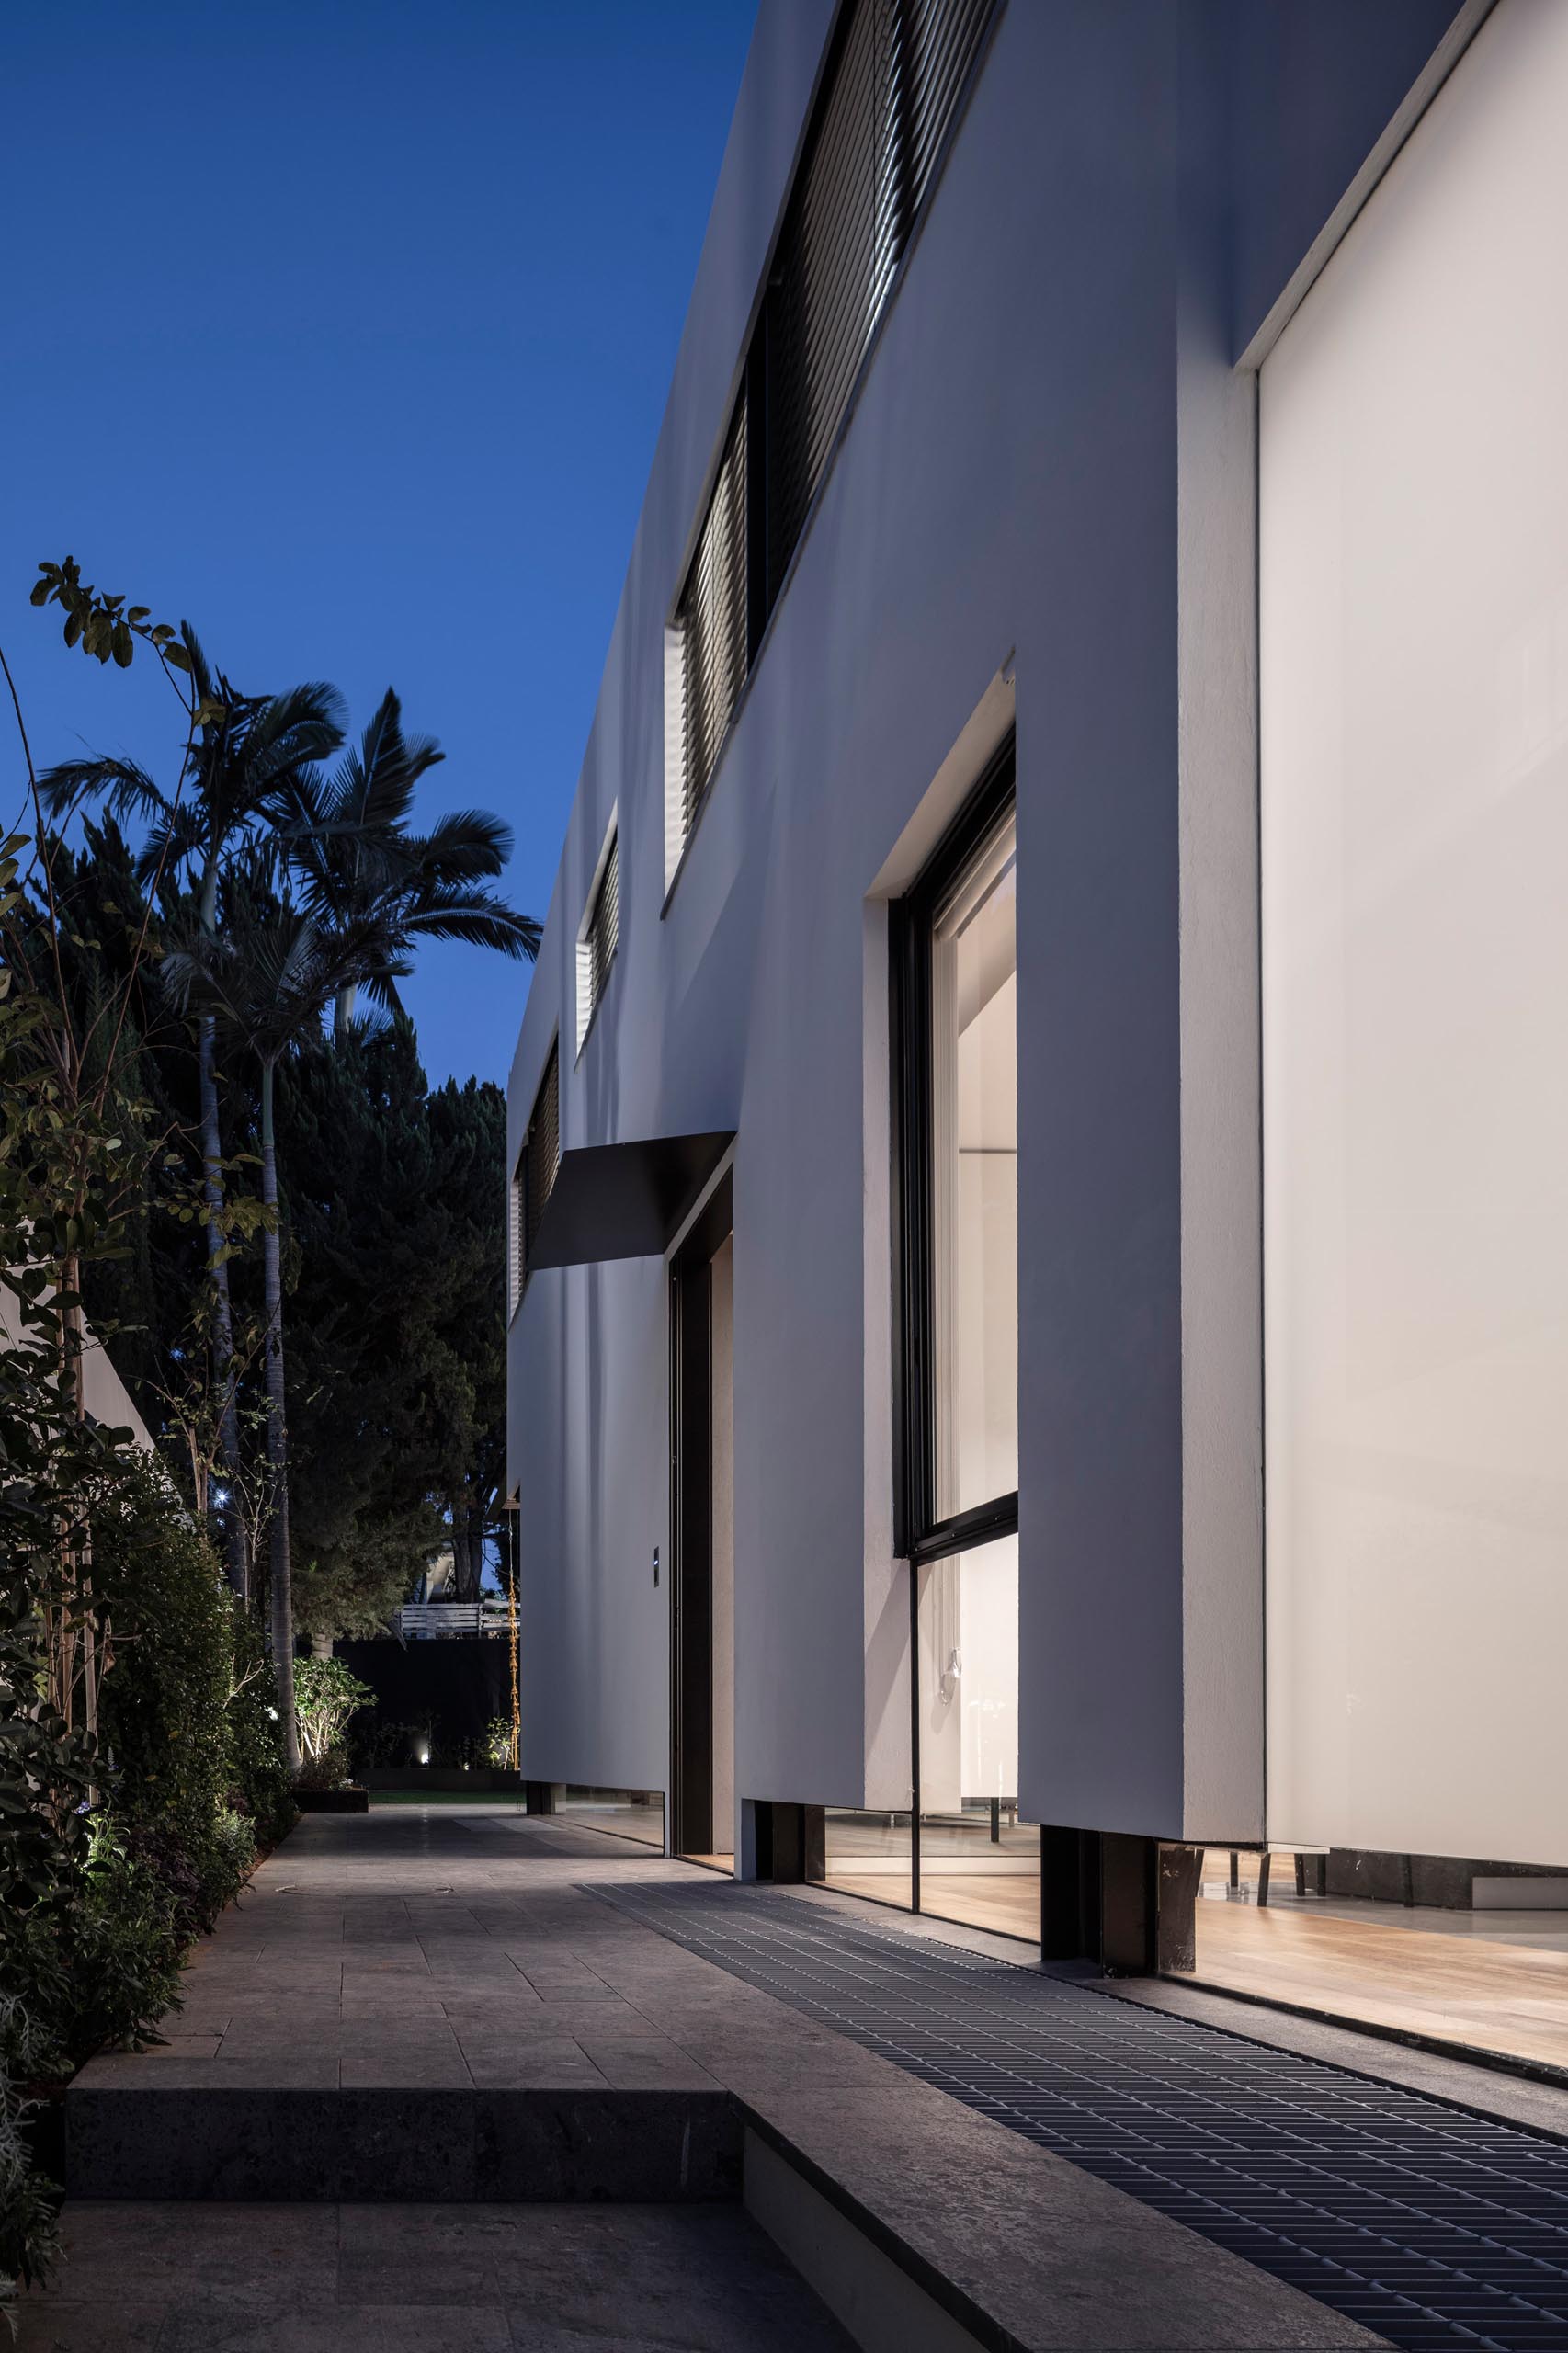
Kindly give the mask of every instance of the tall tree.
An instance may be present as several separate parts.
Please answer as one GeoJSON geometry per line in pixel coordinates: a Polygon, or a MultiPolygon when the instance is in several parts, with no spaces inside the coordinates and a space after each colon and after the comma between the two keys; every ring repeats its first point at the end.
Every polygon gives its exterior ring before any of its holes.
{"type": "MultiPolygon", "coordinates": [[[[400,699],[390,688],[360,739],[328,778],[314,767],[293,767],[281,776],[269,802],[297,878],[302,905],[317,922],[341,931],[357,923],[371,924],[397,952],[422,936],[464,940],[517,959],[536,957],[540,935],[538,922],[517,912],[483,885],[502,872],[512,848],[511,828],[488,812],[449,812],[426,835],[409,830],[418,779],[445,756],[434,738],[403,734],[400,699]]],[[[371,966],[338,992],[334,1034],[340,1043],[347,1034],[359,985],[386,1013],[401,1013],[392,963],[371,966]]]]}
{"type": "MultiPolygon", "coordinates": [[[[102,756],[58,765],[40,779],[46,808],[59,821],[86,800],[102,801],[116,821],[136,820],[147,828],[138,864],[141,881],[184,872],[194,891],[202,938],[210,949],[216,940],[224,867],[264,814],[310,765],[330,756],[342,742],[342,700],[333,687],[315,681],[274,697],[244,696],[210,662],[189,623],[181,623],[182,668],[190,676],[196,716],[174,790],[167,794],[138,763],[102,756]]],[[[233,1311],[229,1279],[215,1016],[210,1009],[198,1015],[199,1082],[208,1268],[214,1286],[213,1354],[221,1395],[220,1437],[231,1500],[224,1516],[225,1552],[231,1584],[244,1597],[249,1582],[244,1516],[237,1504],[242,1464],[236,1407],[233,1311]]]]}
{"type": "Polygon", "coordinates": [[[298,1748],[293,1700],[293,1653],[283,1303],[275,1108],[278,1064],[320,1042],[323,1014],[347,979],[375,961],[395,961],[386,943],[362,924],[342,932],[325,931],[279,891],[277,855],[270,845],[233,858],[222,881],[223,920],[212,932],[203,924],[186,945],[170,949],[163,965],[166,983],[179,1003],[211,1018],[257,1068],[263,1204],[269,1213],[263,1237],[269,1578],[272,1648],[290,1768],[298,1769],[298,1748]]]}
{"type": "Polygon", "coordinates": [[[279,1116],[290,1140],[282,1191],[297,1284],[290,1302],[291,1484],[298,1620],[317,1638],[372,1631],[408,1593],[443,1540],[449,1540],[472,1593],[499,1504],[504,1414],[505,1099],[497,1086],[472,1082],[427,1089],[410,1029],[396,1022],[370,1036],[358,1029],[331,1056],[304,1059],[279,1071],[279,1116]]]}

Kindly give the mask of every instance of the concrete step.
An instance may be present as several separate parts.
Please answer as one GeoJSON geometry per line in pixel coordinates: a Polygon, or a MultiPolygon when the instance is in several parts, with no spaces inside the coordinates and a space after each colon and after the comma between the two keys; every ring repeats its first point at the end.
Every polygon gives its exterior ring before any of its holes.
{"type": "Polygon", "coordinates": [[[727,2093],[594,2089],[486,2091],[443,2088],[185,2088],[153,2084],[138,2088],[73,2086],[65,2100],[65,2187],[71,2199],[312,2201],[441,2200],[676,2202],[738,2198],[741,2189],[742,2119],[727,2093]]]}

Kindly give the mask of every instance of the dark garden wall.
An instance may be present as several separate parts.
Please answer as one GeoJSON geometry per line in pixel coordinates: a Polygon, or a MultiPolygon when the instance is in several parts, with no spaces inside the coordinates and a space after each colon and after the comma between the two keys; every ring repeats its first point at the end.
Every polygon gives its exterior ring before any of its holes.
{"type": "Polygon", "coordinates": [[[356,1769],[415,1767],[426,1745],[432,1767],[451,1768],[487,1762],[483,1752],[486,1729],[494,1719],[511,1717],[510,1645],[495,1639],[454,1637],[402,1643],[392,1639],[338,1642],[334,1654],[377,1693],[377,1708],[354,1719],[349,1727],[349,1747],[356,1769]]]}

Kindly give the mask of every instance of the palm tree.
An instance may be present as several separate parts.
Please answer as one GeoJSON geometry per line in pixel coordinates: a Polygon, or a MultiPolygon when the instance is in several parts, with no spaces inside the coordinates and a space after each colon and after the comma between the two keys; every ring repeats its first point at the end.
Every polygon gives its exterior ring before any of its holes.
{"type": "MultiPolygon", "coordinates": [[[[462,939],[517,959],[536,957],[540,937],[539,923],[517,912],[483,885],[502,871],[513,847],[511,828],[483,810],[449,813],[426,835],[409,832],[415,785],[444,756],[434,738],[404,736],[399,698],[389,688],[357,747],[350,749],[330,778],[312,767],[290,767],[267,803],[297,876],[302,906],[319,923],[342,934],[357,923],[373,926],[395,957],[420,936],[462,939]]],[[[391,960],[357,973],[337,994],[333,1029],[339,1042],[348,1031],[359,986],[386,1012],[401,1014],[391,960]]]]}
{"type": "MultiPolygon", "coordinates": [[[[314,681],[276,697],[244,697],[209,661],[188,622],[179,632],[189,664],[195,709],[208,715],[193,733],[175,792],[167,795],[143,768],[125,758],[97,757],[58,764],[40,780],[46,806],[58,821],[85,800],[101,800],[119,823],[131,818],[148,828],[136,870],[144,888],[182,873],[196,895],[200,933],[209,947],[216,940],[221,883],[226,861],[294,777],[336,750],[343,741],[343,701],[333,686],[314,681]]],[[[230,1501],[224,1518],[225,1552],[230,1585],[243,1599],[249,1589],[244,1520],[238,1504],[241,1465],[236,1412],[232,1308],[224,1233],[221,1129],[214,1014],[207,1010],[198,1019],[199,1078],[208,1266],[214,1286],[214,1358],[222,1405],[220,1434],[230,1501]]]]}
{"type": "Polygon", "coordinates": [[[394,946],[372,925],[361,923],[335,930],[323,926],[278,889],[277,846],[263,843],[232,859],[224,878],[222,923],[199,929],[165,955],[164,982],[182,1006],[212,1021],[257,1067],[263,1203],[270,1211],[263,1234],[269,1575],[271,1642],[288,1764],[297,1773],[299,1759],[293,1691],[293,1644],[280,1236],[278,1219],[278,1170],[274,1109],[276,1071],[280,1061],[321,1042],[324,1010],[354,974],[377,964],[402,974],[394,946]]]}

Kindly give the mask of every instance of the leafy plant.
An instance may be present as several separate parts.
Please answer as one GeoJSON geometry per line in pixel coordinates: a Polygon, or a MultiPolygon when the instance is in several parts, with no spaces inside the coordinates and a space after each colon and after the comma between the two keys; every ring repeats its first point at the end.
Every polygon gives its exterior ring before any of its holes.
{"type": "Polygon", "coordinates": [[[41,2279],[56,2251],[56,2215],[60,2188],[34,2167],[28,2129],[38,2107],[26,2089],[48,2070],[49,2061],[36,2025],[23,2002],[16,1995],[0,1994],[0,2313],[16,2326],[6,2305],[14,2282],[26,2287],[41,2279]]]}
{"type": "Polygon", "coordinates": [[[227,1711],[230,1777],[228,1809],[250,1823],[258,1852],[274,1847],[297,1819],[272,1682],[255,1619],[236,1606],[233,1610],[231,1682],[227,1711]]]}
{"type": "Polygon", "coordinates": [[[89,584],[84,584],[76,560],[67,555],[62,564],[42,562],[28,600],[37,608],[57,603],[64,612],[63,636],[67,647],[80,643],[86,654],[105,665],[112,658],[120,668],[131,665],[137,638],[145,642],[166,665],[183,671],[190,670],[189,659],[172,625],[152,624],[148,607],[127,606],[124,595],[101,595],[89,584]]]}
{"type": "Polygon", "coordinates": [[[334,1781],[345,1778],[347,1760],[341,1740],[350,1718],[361,1709],[376,1706],[375,1693],[337,1659],[311,1659],[297,1662],[295,1678],[295,1703],[303,1768],[318,1771],[341,1756],[342,1765],[333,1775],[334,1781]]]}
{"type": "Polygon", "coordinates": [[[69,2006],[51,2025],[73,2067],[108,2044],[126,2050],[144,2049],[157,2040],[156,2023],[170,2009],[179,2006],[182,1956],[187,1938],[181,1933],[177,1900],[153,1865],[131,1851],[122,1830],[110,1820],[101,1816],[93,1823],[86,1865],[59,1916],[60,1932],[68,1952],[69,2006]]]}
{"type": "Polygon", "coordinates": [[[303,1756],[297,1785],[300,1790],[312,1791],[339,1789],[350,1779],[349,1754],[345,1745],[334,1743],[318,1755],[303,1756]]]}
{"type": "Polygon", "coordinates": [[[110,1802],[116,1820],[137,1838],[138,1851],[163,1870],[187,1934],[208,1927],[240,1882],[220,1841],[218,1827],[231,1785],[229,1711],[233,1654],[233,1610],[207,1538],[182,1511],[165,1472],[149,1457],[128,1461],[95,1515],[96,1573],[116,1626],[116,1659],[100,1700],[100,1733],[117,1768],[110,1802]]]}

